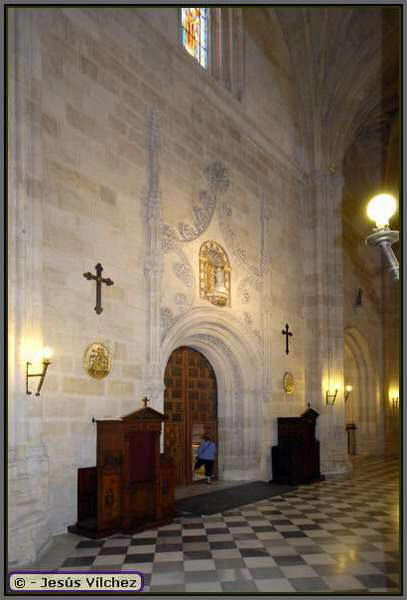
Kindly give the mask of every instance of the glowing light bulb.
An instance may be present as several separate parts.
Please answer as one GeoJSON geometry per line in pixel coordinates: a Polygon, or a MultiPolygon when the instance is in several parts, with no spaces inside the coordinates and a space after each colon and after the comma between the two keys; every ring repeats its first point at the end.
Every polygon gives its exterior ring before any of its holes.
{"type": "Polygon", "coordinates": [[[347,393],[348,392],[351,392],[353,390],[353,386],[351,385],[346,385],[345,389],[347,393]]]}
{"type": "Polygon", "coordinates": [[[367,214],[369,218],[375,222],[377,228],[383,228],[389,225],[389,220],[397,210],[397,202],[393,195],[387,194],[378,194],[369,201],[367,208],[367,214]]]}
{"type": "Polygon", "coordinates": [[[53,355],[53,350],[49,347],[44,347],[42,354],[43,360],[48,361],[50,360],[53,355]]]}

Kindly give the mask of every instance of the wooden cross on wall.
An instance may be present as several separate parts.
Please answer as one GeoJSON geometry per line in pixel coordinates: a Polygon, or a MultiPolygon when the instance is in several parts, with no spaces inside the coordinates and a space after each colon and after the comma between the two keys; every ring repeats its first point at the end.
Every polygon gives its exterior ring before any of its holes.
{"type": "Polygon", "coordinates": [[[289,352],[289,342],[288,337],[291,336],[291,337],[293,336],[292,332],[288,332],[289,328],[288,324],[286,324],[285,328],[281,333],[286,336],[286,354],[290,353],[289,352]]]}
{"type": "Polygon", "coordinates": [[[103,270],[101,263],[97,263],[95,267],[96,271],[96,275],[93,275],[89,272],[83,274],[84,277],[89,280],[96,280],[96,303],[95,310],[98,315],[102,313],[103,309],[101,305],[101,284],[104,283],[109,287],[115,283],[109,278],[102,278],[101,274],[103,270]]]}

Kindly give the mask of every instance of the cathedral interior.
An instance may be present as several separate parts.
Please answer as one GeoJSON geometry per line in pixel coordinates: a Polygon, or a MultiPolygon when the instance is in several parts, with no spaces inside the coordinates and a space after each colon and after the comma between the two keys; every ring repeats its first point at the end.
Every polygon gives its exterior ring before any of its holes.
{"type": "Polygon", "coordinates": [[[6,11],[7,107],[7,457],[8,568],[63,572],[142,572],[145,592],[401,594],[402,576],[399,511],[402,507],[401,278],[399,273],[401,214],[401,68],[403,5],[397,3],[380,5],[256,6],[8,6],[6,11]],[[171,501],[218,493],[260,482],[280,482],[294,485],[287,492],[253,500],[210,514],[169,513],[171,501]],[[115,532],[100,521],[97,540],[70,529],[88,507],[81,492],[96,480],[93,511],[116,516],[121,526],[115,532]],[[211,487],[194,464],[205,435],[217,445],[211,487]],[[305,427],[285,446],[284,427],[305,427]],[[143,482],[129,492],[128,478],[143,482]],[[138,446],[128,440],[137,431],[138,446]],[[117,432],[118,451],[110,441],[117,432]]]}

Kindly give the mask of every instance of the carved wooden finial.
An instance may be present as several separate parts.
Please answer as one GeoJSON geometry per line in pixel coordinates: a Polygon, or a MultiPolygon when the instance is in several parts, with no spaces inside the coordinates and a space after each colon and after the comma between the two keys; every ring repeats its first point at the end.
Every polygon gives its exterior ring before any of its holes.
{"type": "Polygon", "coordinates": [[[147,408],[147,404],[150,400],[145,396],[142,400],[142,401],[144,404],[144,408],[147,408]]]}

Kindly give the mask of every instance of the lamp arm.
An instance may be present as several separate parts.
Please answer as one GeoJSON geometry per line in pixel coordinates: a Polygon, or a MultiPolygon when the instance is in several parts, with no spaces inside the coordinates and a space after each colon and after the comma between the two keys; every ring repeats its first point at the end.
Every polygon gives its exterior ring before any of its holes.
{"type": "Polygon", "coordinates": [[[36,395],[37,396],[39,396],[45,377],[49,364],[51,364],[50,361],[44,360],[43,363],[43,368],[42,372],[40,376],[41,377],[37,388],[36,395]]]}
{"type": "Polygon", "coordinates": [[[26,393],[27,395],[31,395],[31,391],[29,391],[28,386],[28,379],[31,375],[29,373],[29,368],[31,364],[30,362],[26,362],[26,393]]]}
{"type": "Polygon", "coordinates": [[[392,275],[394,280],[399,280],[399,263],[393,251],[391,246],[391,242],[386,240],[382,240],[379,244],[390,265],[389,271],[390,271],[392,275]]]}

